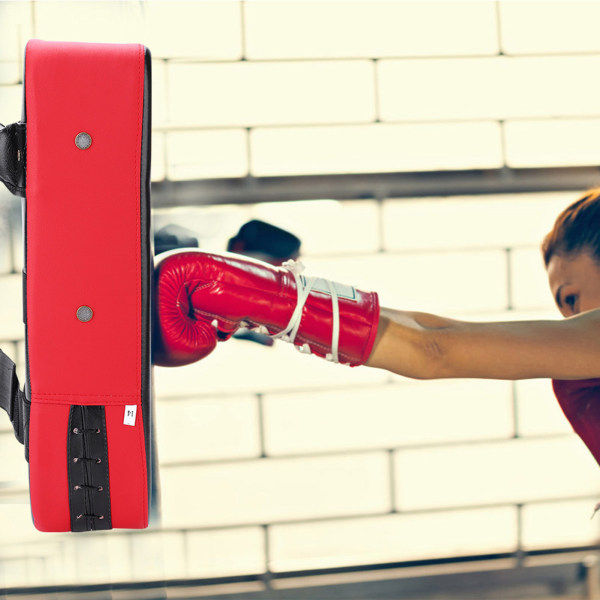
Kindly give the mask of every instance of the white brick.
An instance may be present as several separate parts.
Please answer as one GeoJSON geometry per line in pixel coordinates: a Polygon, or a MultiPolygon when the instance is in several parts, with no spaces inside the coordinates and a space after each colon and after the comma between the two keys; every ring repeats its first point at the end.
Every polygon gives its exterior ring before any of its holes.
{"type": "MultiPolygon", "coordinates": [[[[152,569],[164,557],[154,540],[160,533],[145,533],[141,535],[136,532],[126,533],[120,530],[86,534],[82,536],[73,536],[69,534],[51,534],[61,542],[60,552],[49,554],[46,561],[49,568],[50,578],[46,584],[69,585],[131,581],[139,576],[139,572],[134,573],[134,563],[138,568],[144,560],[147,567],[145,575],[146,580],[154,578],[152,569]]],[[[178,550],[173,543],[172,558],[178,557],[178,550]]],[[[167,572],[162,567],[154,568],[154,573],[167,572]]],[[[165,565],[170,561],[167,556],[164,560],[165,565]]],[[[172,534],[166,534],[167,537],[176,537],[172,534]]]]}
{"type": "MultiPolygon", "coordinates": [[[[80,557],[78,553],[82,552],[81,543],[82,540],[74,539],[64,541],[60,559],[54,564],[57,571],[57,578],[61,583],[72,584],[81,583],[79,568],[80,557]]],[[[87,553],[83,550],[84,555],[87,553]]]]}
{"type": "Polygon", "coordinates": [[[155,388],[160,396],[182,396],[193,397],[232,393],[238,395],[242,393],[294,390],[382,383],[388,379],[388,374],[383,370],[364,368],[352,368],[331,363],[317,357],[299,353],[288,343],[277,341],[273,347],[267,347],[250,341],[233,339],[219,345],[211,355],[201,361],[185,367],[155,369],[155,388]]]}
{"type": "Polygon", "coordinates": [[[553,311],[556,319],[561,317],[557,309],[550,289],[542,255],[540,248],[518,249],[511,252],[512,295],[514,306],[519,309],[528,309],[533,308],[553,311]]]}
{"type": "Polygon", "coordinates": [[[144,3],[141,16],[144,27],[144,43],[151,49],[153,56],[176,58],[198,58],[204,60],[236,60],[241,57],[242,43],[241,2],[206,1],[198,2],[164,0],[144,3]]]}
{"type": "Polygon", "coordinates": [[[254,176],[282,176],[286,175],[420,171],[497,168],[503,165],[499,124],[490,122],[452,124],[390,125],[380,124],[356,126],[257,129],[251,132],[251,169],[254,176]]]}
{"type": "Polygon", "coordinates": [[[242,177],[248,174],[247,135],[244,130],[233,129],[231,130],[185,131],[174,131],[166,133],[167,174],[169,180],[182,180],[233,177],[242,177]]]}
{"type": "Polygon", "coordinates": [[[169,96],[169,120],[174,123],[201,126],[246,126],[288,124],[366,122],[375,119],[374,67],[369,61],[351,61],[266,63],[194,64],[168,63],[169,96]]]}
{"type": "Polygon", "coordinates": [[[5,489],[5,486],[18,489],[28,489],[29,479],[29,475],[28,466],[24,454],[24,447],[16,439],[7,417],[3,410],[0,417],[4,421],[9,423],[9,431],[0,435],[0,457],[2,457],[2,468],[0,476],[0,489],[5,489]]]}
{"type": "Polygon", "coordinates": [[[4,589],[7,588],[23,586],[26,582],[26,561],[16,559],[4,560],[0,566],[0,584],[4,589]]]}
{"type": "Polygon", "coordinates": [[[357,390],[332,390],[328,392],[310,392],[266,396],[264,400],[266,447],[269,454],[281,454],[366,448],[382,448],[416,444],[440,443],[444,441],[509,437],[513,434],[511,388],[509,382],[489,381],[421,381],[383,387],[368,387],[357,390]]]}
{"type": "Polygon", "coordinates": [[[186,552],[184,532],[155,532],[157,533],[139,535],[134,534],[130,536],[130,549],[133,575],[132,580],[142,581],[168,579],[181,579],[185,577],[185,560],[186,552]]]}
{"type": "Polygon", "coordinates": [[[164,126],[167,120],[167,99],[168,95],[166,75],[166,63],[162,60],[152,60],[151,69],[152,67],[152,124],[153,128],[164,126]]]}
{"type": "MultiPolygon", "coordinates": [[[[97,536],[84,535],[70,544],[74,557],[74,568],[75,582],[80,584],[101,583],[105,583],[110,577],[110,566],[108,554],[107,537],[103,535],[97,536]]],[[[69,575],[68,570],[66,575],[69,575]]]]}
{"type": "Polygon", "coordinates": [[[0,339],[9,340],[21,339],[24,334],[23,315],[22,292],[22,278],[21,274],[0,276],[0,296],[3,300],[3,306],[0,312],[0,339]]]}
{"type": "Polygon", "coordinates": [[[11,206],[7,203],[3,203],[3,195],[0,195],[0,273],[3,274],[9,273],[13,267],[11,259],[11,245],[10,230],[12,226],[11,221],[11,206]]]}
{"type": "MultiPolygon", "coordinates": [[[[515,168],[528,167],[560,167],[589,165],[596,166],[600,161],[600,150],[595,142],[600,132],[600,119],[580,119],[525,121],[508,122],[504,124],[505,133],[507,165],[515,168]]],[[[578,94],[584,97],[588,92],[586,88],[586,94],[578,94]]],[[[596,96],[596,91],[590,93],[596,96]]]]}
{"type": "Polygon", "coordinates": [[[165,134],[158,132],[152,132],[151,149],[151,181],[153,182],[165,179],[166,172],[165,157],[165,134]]]}
{"type": "Polygon", "coordinates": [[[32,3],[34,12],[35,26],[35,37],[47,40],[74,41],[82,41],[82,31],[86,42],[127,43],[143,43],[144,36],[143,25],[143,8],[136,3],[127,3],[107,1],[102,0],[94,2],[62,1],[52,0],[32,3]]]}
{"type": "Polygon", "coordinates": [[[0,582],[9,587],[17,587],[29,585],[44,585],[61,583],[57,580],[61,570],[61,560],[56,560],[57,556],[61,557],[62,546],[60,542],[55,541],[48,543],[48,535],[45,540],[41,539],[34,543],[17,543],[3,547],[0,551],[2,558],[2,565],[0,569],[0,582]]]}
{"type": "MultiPolygon", "coordinates": [[[[13,431],[12,426],[8,418],[2,418],[0,415],[0,431],[1,433],[5,432],[9,433],[13,431]]],[[[15,357],[13,357],[12,346],[6,344],[2,344],[1,348],[11,359],[15,357]]],[[[2,477],[2,481],[7,482],[6,476],[3,472],[2,477]]],[[[0,436],[0,447],[2,444],[3,436],[0,436]]]]}
{"type": "Polygon", "coordinates": [[[600,5],[596,2],[573,0],[563,0],[541,3],[537,1],[521,1],[517,2],[511,1],[500,1],[499,8],[502,49],[506,54],[536,53],[596,52],[600,50],[600,42],[597,35],[596,23],[600,20],[600,5]]]}
{"type": "Polygon", "coordinates": [[[448,311],[501,310],[506,306],[506,260],[504,251],[489,251],[476,252],[447,251],[442,253],[387,254],[343,259],[312,259],[306,262],[306,274],[324,277],[355,286],[364,290],[376,290],[379,294],[381,305],[399,309],[414,310],[444,314],[448,311]]]}
{"type": "Polygon", "coordinates": [[[175,468],[162,468],[161,473],[163,526],[170,527],[261,523],[280,520],[380,512],[389,509],[389,464],[387,454],[382,452],[351,455],[295,459],[267,459],[237,463],[175,468]]]}
{"type": "Polygon", "coordinates": [[[539,440],[515,440],[503,442],[432,449],[397,451],[395,457],[396,486],[398,509],[416,509],[497,503],[510,503],[525,502],[543,498],[562,498],[566,496],[587,495],[600,493],[596,462],[579,440],[570,437],[539,440]]]}
{"type": "Polygon", "coordinates": [[[543,503],[527,505],[523,508],[522,517],[523,532],[522,537],[524,550],[531,550],[574,546],[597,545],[600,541],[600,521],[596,518],[590,519],[595,504],[593,500],[574,501],[543,503]]]}
{"type": "Polygon", "coordinates": [[[34,526],[32,520],[29,502],[24,503],[0,503],[0,522],[2,534],[1,542],[3,546],[9,545],[17,546],[21,544],[35,540],[42,542],[44,537],[43,533],[37,531],[34,526]]]}
{"type": "Polygon", "coordinates": [[[45,582],[45,567],[43,558],[33,556],[29,556],[21,560],[14,560],[9,562],[3,570],[5,572],[0,571],[0,581],[4,580],[5,587],[16,587],[35,586],[45,582]]]}
{"type": "Polygon", "coordinates": [[[305,201],[266,203],[255,205],[252,210],[252,216],[283,228],[297,235],[302,240],[301,255],[336,254],[352,254],[378,251],[380,245],[378,228],[379,224],[378,207],[376,201],[354,201],[342,202],[334,200],[318,200],[314,201],[305,201]]]}
{"type": "Polygon", "coordinates": [[[256,397],[232,397],[207,399],[171,400],[157,399],[157,433],[159,460],[164,463],[198,459],[204,460],[259,456],[260,451],[258,406],[256,397]]]}
{"type": "Polygon", "coordinates": [[[13,84],[18,84],[22,77],[22,65],[16,61],[12,61],[10,62],[0,62],[0,86],[8,85],[13,84]]]}
{"type": "Polygon", "coordinates": [[[545,379],[537,379],[533,380],[516,381],[518,433],[523,436],[568,433],[572,432],[572,428],[563,413],[554,395],[550,381],[545,379]]]}
{"type": "Polygon", "coordinates": [[[261,573],[266,570],[264,536],[262,529],[256,527],[246,528],[193,532],[186,533],[187,561],[186,573],[188,577],[195,578],[222,577],[236,575],[261,573]]]}
{"type": "Polygon", "coordinates": [[[330,2],[258,2],[244,3],[247,41],[247,56],[252,59],[332,57],[372,57],[409,55],[490,54],[498,51],[494,6],[487,2],[384,2],[378,1],[330,2]],[[452,21],[452,28],[446,25],[452,21]]]}
{"type": "Polygon", "coordinates": [[[0,113],[3,119],[2,123],[6,124],[20,121],[22,116],[23,92],[23,85],[10,85],[8,86],[0,86],[0,113]]]}
{"type": "Polygon", "coordinates": [[[544,236],[551,228],[558,213],[577,198],[580,192],[546,192],[530,194],[490,195],[447,197],[392,199],[383,202],[383,224],[385,248],[389,250],[404,250],[444,248],[489,247],[507,248],[517,245],[539,245],[544,236]]]}
{"type": "Polygon", "coordinates": [[[11,356],[14,360],[16,364],[17,375],[20,382],[21,388],[23,388],[25,380],[25,371],[26,357],[25,342],[23,338],[17,344],[17,348],[16,352],[13,350],[14,346],[10,348],[11,356]]]}
{"type": "Polygon", "coordinates": [[[273,526],[270,530],[271,571],[281,571],[336,567],[350,565],[371,564],[501,552],[513,552],[517,544],[517,522],[515,508],[495,508],[464,511],[435,512],[430,514],[396,515],[329,522],[273,526]]]}
{"type": "Polygon", "coordinates": [[[23,271],[24,256],[23,229],[22,208],[23,202],[21,198],[12,197],[11,202],[11,211],[10,222],[12,227],[13,247],[14,270],[18,273],[23,271]]]}
{"type": "Polygon", "coordinates": [[[107,536],[106,542],[107,548],[107,558],[109,565],[109,576],[111,582],[117,582],[130,581],[133,577],[133,566],[132,564],[135,559],[135,555],[132,551],[132,547],[135,543],[134,539],[134,535],[123,535],[117,530],[107,536]]]}
{"type": "Polygon", "coordinates": [[[596,98],[600,90],[600,82],[588,75],[600,69],[600,57],[592,56],[565,57],[565,56],[520,58],[502,57],[489,58],[438,59],[382,61],[378,64],[381,110],[381,120],[388,120],[503,119],[516,118],[594,115],[598,113],[596,98]],[[581,90],[586,93],[573,94],[573,90],[581,90]]]}
{"type": "MultiPolygon", "coordinates": [[[[34,37],[32,30],[32,10],[33,2],[15,1],[2,1],[0,4],[0,38],[3,42],[0,46],[0,63],[7,61],[18,64],[19,79],[22,75],[22,68],[25,44],[30,38],[34,37]]],[[[7,123],[4,119],[2,122],[7,123]]]]}

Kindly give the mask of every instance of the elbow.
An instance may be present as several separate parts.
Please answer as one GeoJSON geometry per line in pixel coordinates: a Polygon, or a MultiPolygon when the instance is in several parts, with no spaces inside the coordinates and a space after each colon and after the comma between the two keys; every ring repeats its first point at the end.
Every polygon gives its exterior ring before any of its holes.
{"type": "Polygon", "coordinates": [[[444,329],[422,329],[416,341],[417,346],[416,353],[418,357],[418,368],[412,378],[416,379],[429,380],[450,377],[451,370],[448,366],[448,354],[447,341],[442,333],[444,329]]]}

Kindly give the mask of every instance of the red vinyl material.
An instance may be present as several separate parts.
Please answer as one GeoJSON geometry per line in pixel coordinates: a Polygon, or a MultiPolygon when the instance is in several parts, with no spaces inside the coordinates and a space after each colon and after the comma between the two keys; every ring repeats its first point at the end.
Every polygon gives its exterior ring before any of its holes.
{"type": "MultiPolygon", "coordinates": [[[[210,253],[198,250],[187,250],[168,254],[158,264],[155,278],[157,290],[156,298],[157,326],[161,346],[156,349],[155,363],[171,366],[184,364],[198,360],[213,350],[217,340],[217,333],[211,322],[216,319],[220,339],[227,338],[240,327],[242,320],[253,326],[265,325],[270,334],[277,334],[286,328],[297,304],[298,294],[294,277],[289,270],[237,255],[225,253],[210,253]]],[[[346,286],[339,286],[349,294],[339,296],[339,361],[355,366],[366,362],[374,343],[379,319],[378,295],[373,292],[365,292],[346,286]]],[[[331,352],[333,320],[332,299],[330,293],[312,289],[304,306],[299,330],[295,340],[296,345],[308,344],[313,353],[323,356],[331,352]]]]}
{"type": "Polygon", "coordinates": [[[588,379],[586,380],[552,380],[553,388],[560,406],[574,430],[586,445],[596,460],[600,465],[600,379],[588,379]]]}
{"type": "Polygon", "coordinates": [[[106,411],[113,523],[115,527],[146,527],[147,519],[146,465],[141,407],[134,427],[123,424],[124,405],[141,404],[141,306],[140,175],[144,72],[144,46],[135,44],[93,44],[32,41],[26,47],[25,86],[27,128],[26,315],[31,402],[29,447],[30,451],[30,492],[35,526],[42,531],[69,531],[66,458],[67,422],[70,405],[105,405],[106,411]],[[81,131],[90,134],[93,143],[87,150],[78,149],[74,139],[81,131]],[[90,322],[80,322],[76,315],[79,306],[89,306],[94,313],[90,322]]]}

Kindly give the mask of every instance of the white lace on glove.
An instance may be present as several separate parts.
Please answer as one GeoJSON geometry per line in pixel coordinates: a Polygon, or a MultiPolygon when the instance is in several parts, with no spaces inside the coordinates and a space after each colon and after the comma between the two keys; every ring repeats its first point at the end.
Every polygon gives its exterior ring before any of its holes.
{"type": "MultiPolygon", "coordinates": [[[[302,316],[302,311],[310,293],[318,278],[315,277],[305,278],[306,284],[300,276],[300,274],[304,269],[304,265],[300,262],[289,260],[281,265],[293,274],[297,288],[297,304],[295,309],[286,328],[280,332],[271,336],[273,339],[281,339],[285,341],[294,342],[299,329],[302,316]]],[[[339,312],[339,299],[334,285],[328,280],[324,280],[331,295],[333,315],[333,325],[332,332],[331,353],[326,354],[326,359],[339,364],[339,358],[338,354],[340,325],[339,312]]],[[[301,353],[311,353],[309,345],[305,343],[298,348],[301,353]]]]}

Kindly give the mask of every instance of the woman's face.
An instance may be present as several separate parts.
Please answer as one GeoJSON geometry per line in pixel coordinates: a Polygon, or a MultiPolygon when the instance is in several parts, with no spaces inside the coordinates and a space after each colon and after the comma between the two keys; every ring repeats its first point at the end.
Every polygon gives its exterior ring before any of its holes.
{"type": "Polygon", "coordinates": [[[582,312],[600,308],[600,266],[588,252],[584,251],[577,254],[567,256],[554,254],[548,263],[547,272],[551,291],[561,314],[566,318],[582,312]]]}

